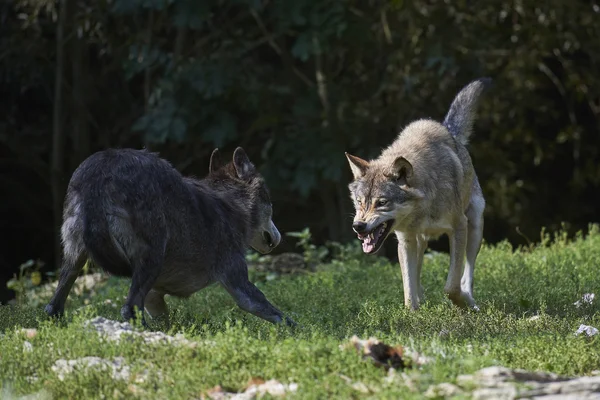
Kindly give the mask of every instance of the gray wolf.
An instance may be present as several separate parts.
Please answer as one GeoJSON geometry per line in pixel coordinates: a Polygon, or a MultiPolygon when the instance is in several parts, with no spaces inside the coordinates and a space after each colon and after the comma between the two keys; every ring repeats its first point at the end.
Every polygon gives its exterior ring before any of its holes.
{"type": "MultiPolygon", "coordinates": [[[[45,311],[51,316],[62,316],[67,295],[87,259],[113,275],[131,277],[131,285],[120,315],[126,320],[135,319],[135,309],[142,311],[142,323],[146,325],[143,313],[144,308],[153,317],[169,315],[164,296],[168,294],[184,298],[213,283],[219,283],[228,291],[240,308],[273,323],[283,322],[284,317],[249,280],[245,255],[248,245],[263,254],[271,252],[280,242],[281,235],[272,221],[272,206],[266,184],[242,148],[237,147],[230,162],[223,163],[217,148],[211,155],[208,175],[203,179],[184,177],[167,161],[145,150],[111,149],[90,155],[74,172],[68,186],[64,207],[62,228],[63,262],[57,289],[45,311]]],[[[286,324],[295,325],[291,319],[285,318],[286,324]]]]}
{"type": "Polygon", "coordinates": [[[423,257],[429,239],[445,234],[450,238],[450,267],[444,290],[451,301],[458,306],[478,309],[473,296],[473,276],[476,258],[480,249],[482,238],[485,201],[469,154],[466,148],[472,130],[480,95],[491,82],[490,78],[483,78],[472,82],[462,89],[454,99],[446,116],[442,123],[426,119],[414,121],[405,128],[391,145],[385,149],[377,159],[368,161],[346,153],[354,179],[349,188],[356,211],[352,227],[362,242],[363,252],[370,254],[378,251],[388,236],[394,232],[398,240],[398,253],[403,282],[405,306],[416,310],[425,297],[420,280],[423,257]]]}

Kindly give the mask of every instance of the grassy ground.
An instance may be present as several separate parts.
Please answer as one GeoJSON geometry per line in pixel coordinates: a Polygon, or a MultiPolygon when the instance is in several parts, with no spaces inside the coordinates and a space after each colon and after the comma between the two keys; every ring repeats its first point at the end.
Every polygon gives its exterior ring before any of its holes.
{"type": "Polygon", "coordinates": [[[217,287],[211,287],[186,300],[168,299],[172,308],[173,332],[183,332],[188,339],[200,341],[200,345],[194,349],[169,345],[148,346],[138,341],[123,343],[103,342],[97,335],[82,328],[82,321],[97,315],[119,320],[118,312],[127,288],[127,280],[112,279],[92,296],[70,296],[68,322],[56,325],[45,320],[41,307],[0,307],[0,330],[6,334],[0,340],[0,384],[18,394],[32,393],[45,388],[56,398],[149,398],[180,399],[199,398],[204,391],[216,385],[240,391],[253,376],[298,383],[298,391],[289,397],[308,398],[420,398],[431,384],[454,381],[457,376],[491,365],[548,371],[569,375],[584,375],[600,368],[600,340],[574,336],[580,324],[600,327],[600,311],[598,297],[593,305],[577,308],[572,304],[585,293],[600,293],[600,234],[596,228],[587,238],[568,242],[562,240],[515,252],[506,244],[482,248],[475,274],[475,297],[482,310],[478,313],[459,311],[445,299],[442,291],[448,268],[448,256],[444,254],[427,255],[423,275],[427,301],[417,313],[403,309],[402,285],[398,266],[380,258],[364,256],[355,250],[348,250],[338,260],[320,267],[316,273],[259,282],[260,287],[274,304],[291,314],[303,327],[295,331],[273,326],[238,310],[225,292],[217,287]],[[374,336],[390,344],[408,346],[433,359],[429,364],[390,379],[384,370],[362,360],[355,352],[338,348],[355,334],[363,338],[374,336]],[[57,359],[74,359],[86,356],[112,357],[123,356],[134,371],[150,370],[151,376],[146,382],[134,385],[130,382],[113,380],[106,372],[77,372],[61,382],[50,368],[57,359]],[[38,328],[38,335],[30,340],[32,351],[24,351],[24,336],[15,332],[20,327],[38,328]],[[344,377],[366,385],[372,393],[367,394],[354,390],[344,377]],[[107,298],[119,305],[104,304],[107,298]],[[33,382],[27,377],[38,376],[33,382]]]}

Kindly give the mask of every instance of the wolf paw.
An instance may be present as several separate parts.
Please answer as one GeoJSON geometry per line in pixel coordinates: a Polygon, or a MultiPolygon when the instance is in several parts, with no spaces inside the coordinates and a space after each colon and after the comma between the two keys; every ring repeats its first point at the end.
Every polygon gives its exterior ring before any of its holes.
{"type": "Polygon", "coordinates": [[[469,308],[475,311],[479,311],[479,307],[476,305],[475,301],[472,296],[472,295],[466,292],[461,291],[459,292],[451,292],[447,293],[448,298],[457,306],[463,308],[469,308]]]}
{"type": "Polygon", "coordinates": [[[55,305],[50,303],[51,304],[46,305],[45,310],[46,313],[49,317],[58,318],[62,317],[64,310],[64,309],[55,305]]]}
{"type": "MultiPolygon", "coordinates": [[[[124,321],[129,322],[136,321],[138,318],[135,308],[130,306],[126,304],[121,309],[121,315],[124,321]]],[[[141,325],[145,328],[149,328],[149,325],[147,324],[145,319],[143,313],[139,313],[142,314],[139,316],[141,320],[140,321],[141,325]]]]}

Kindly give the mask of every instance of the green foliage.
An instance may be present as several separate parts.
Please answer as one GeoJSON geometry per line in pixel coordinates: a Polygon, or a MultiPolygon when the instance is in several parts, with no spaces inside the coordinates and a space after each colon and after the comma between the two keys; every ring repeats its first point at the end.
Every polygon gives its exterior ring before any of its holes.
{"type": "MultiPolygon", "coordinates": [[[[475,295],[482,310],[478,314],[457,309],[444,298],[443,289],[448,269],[448,256],[439,253],[426,256],[423,267],[426,302],[417,313],[403,309],[399,267],[382,258],[353,256],[351,251],[327,265],[321,265],[316,273],[257,283],[270,300],[292,315],[302,326],[295,330],[274,326],[239,310],[225,291],[215,286],[199,292],[187,300],[167,298],[171,308],[172,334],[179,332],[199,344],[196,348],[168,345],[145,345],[139,339],[117,343],[104,340],[82,328],[82,322],[97,315],[118,320],[120,306],[129,281],[113,278],[97,290],[91,304],[85,305],[86,296],[71,296],[67,302],[67,322],[58,324],[45,320],[41,308],[0,306],[0,327],[5,335],[0,342],[0,383],[4,389],[9,381],[14,394],[36,393],[44,388],[56,398],[145,398],[149,396],[169,399],[196,398],[216,384],[231,390],[241,390],[252,377],[298,383],[298,393],[291,398],[348,398],[361,396],[341,375],[365,384],[376,398],[422,398],[422,394],[432,384],[455,381],[456,377],[492,365],[548,371],[566,375],[589,374],[600,366],[600,341],[574,336],[580,323],[600,327],[600,308],[597,302],[587,307],[576,307],[573,303],[587,292],[597,293],[600,283],[597,266],[600,261],[600,234],[595,226],[590,235],[569,241],[559,237],[541,245],[515,250],[507,242],[482,248],[476,271],[475,295]],[[407,378],[389,378],[383,371],[364,361],[353,351],[339,349],[354,334],[364,338],[374,336],[389,344],[407,346],[434,360],[419,369],[407,371],[407,378]],[[150,372],[144,382],[114,380],[108,372],[76,372],[60,382],[51,368],[57,359],[73,359],[86,356],[111,357],[123,356],[133,373],[150,372]],[[26,338],[20,327],[38,329],[36,337],[26,338]],[[31,351],[23,351],[25,339],[31,344],[31,351]]],[[[309,232],[299,234],[306,246],[309,242],[309,232]]]]}
{"type": "Polygon", "coordinates": [[[299,232],[289,232],[285,234],[288,236],[293,237],[298,239],[296,246],[302,248],[305,261],[309,266],[318,264],[323,262],[328,255],[330,251],[324,246],[317,246],[311,242],[312,236],[309,228],[305,228],[305,229],[299,232]]]}
{"type": "MultiPolygon", "coordinates": [[[[309,225],[317,242],[347,239],[351,233],[347,218],[351,211],[346,187],[350,178],[344,151],[368,158],[376,156],[409,121],[419,118],[441,119],[459,88],[477,76],[490,75],[496,83],[483,99],[470,150],[487,201],[485,238],[493,243],[506,238],[523,244],[544,226],[555,232],[567,220],[570,234],[599,218],[595,200],[600,192],[600,112],[597,96],[600,91],[600,26],[594,6],[585,2],[511,3],[497,0],[481,3],[430,1],[367,2],[352,0],[230,0],[226,1],[162,0],[107,0],[92,2],[67,2],[69,19],[65,24],[65,74],[63,107],[65,172],[60,181],[66,183],[73,169],[91,152],[107,147],[139,147],[149,145],[187,173],[203,176],[213,146],[227,151],[242,145],[267,178],[279,219],[290,230],[309,225]]],[[[33,238],[32,250],[51,243],[50,220],[50,165],[52,113],[57,49],[56,37],[58,2],[45,0],[13,0],[1,5],[0,84],[6,95],[0,99],[0,155],[8,154],[9,174],[3,175],[2,205],[20,218],[18,226],[38,226],[39,238],[33,238]]],[[[22,237],[31,237],[22,227],[22,237]]]]}
{"type": "Polygon", "coordinates": [[[16,297],[15,300],[17,305],[24,305],[27,301],[27,293],[35,287],[40,285],[42,281],[42,274],[40,270],[45,264],[40,260],[29,260],[19,266],[18,274],[14,274],[12,279],[11,279],[6,283],[6,287],[16,293],[16,297]]]}

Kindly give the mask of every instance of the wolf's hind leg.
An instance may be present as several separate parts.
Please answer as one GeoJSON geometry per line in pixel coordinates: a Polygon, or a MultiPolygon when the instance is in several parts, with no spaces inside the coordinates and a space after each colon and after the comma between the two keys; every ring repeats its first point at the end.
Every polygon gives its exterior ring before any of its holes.
{"type": "Polygon", "coordinates": [[[168,316],[168,307],[165,301],[163,293],[158,292],[154,290],[150,290],[146,296],[144,303],[145,308],[148,313],[153,319],[159,317],[168,316]]]}
{"type": "Polygon", "coordinates": [[[453,231],[449,234],[450,250],[450,266],[447,281],[444,290],[448,297],[456,306],[463,307],[469,307],[476,308],[475,302],[470,293],[463,291],[461,287],[461,276],[464,268],[468,223],[466,216],[462,215],[455,223],[453,231]]]}
{"type": "Polygon", "coordinates": [[[156,245],[147,245],[139,256],[133,258],[131,263],[133,272],[131,286],[125,304],[121,309],[122,318],[126,321],[136,318],[136,309],[142,313],[142,325],[147,326],[143,315],[145,300],[146,297],[155,283],[161,271],[164,259],[164,253],[165,245],[158,244],[156,245]]]}
{"type": "Polygon", "coordinates": [[[83,240],[83,219],[80,212],[81,204],[77,196],[72,193],[67,193],[63,217],[63,223],[61,227],[61,237],[63,245],[63,261],[59,277],[57,288],[54,295],[45,309],[46,313],[52,317],[60,317],[64,312],[65,303],[69,293],[77,277],[87,261],[88,255],[83,240]]]}
{"type": "MultiPolygon", "coordinates": [[[[222,285],[234,299],[239,307],[244,310],[261,318],[273,323],[281,323],[284,319],[283,313],[270,303],[262,292],[253,284],[248,279],[248,271],[245,261],[242,259],[234,262],[234,265],[230,265],[226,272],[219,280],[222,285]]],[[[291,319],[285,316],[285,322],[292,327],[297,324],[291,319]]]]}
{"type": "Polygon", "coordinates": [[[169,310],[164,298],[164,293],[159,292],[153,289],[148,292],[145,298],[144,303],[145,309],[153,320],[165,325],[168,326],[170,325],[169,314],[169,310]]]}
{"type": "Polygon", "coordinates": [[[476,259],[480,250],[483,234],[484,223],[483,214],[485,204],[484,200],[479,191],[479,194],[474,194],[472,198],[466,213],[468,224],[465,267],[461,281],[461,288],[463,292],[468,293],[472,298],[473,294],[473,283],[474,271],[476,259]]]}
{"type": "Polygon", "coordinates": [[[419,266],[419,243],[416,235],[411,235],[399,232],[397,232],[398,244],[398,254],[402,275],[404,294],[404,302],[405,306],[413,310],[419,309],[419,301],[420,279],[419,275],[420,271],[419,266]]]}
{"type": "Polygon", "coordinates": [[[57,288],[53,297],[45,308],[45,312],[52,317],[60,317],[64,312],[65,303],[69,293],[76,279],[83,268],[87,260],[87,256],[86,252],[80,250],[78,254],[65,252],[63,264],[60,273],[57,288]]]}

